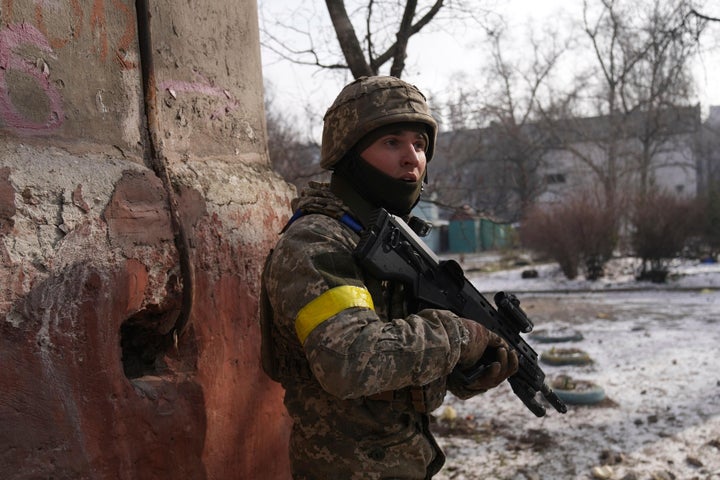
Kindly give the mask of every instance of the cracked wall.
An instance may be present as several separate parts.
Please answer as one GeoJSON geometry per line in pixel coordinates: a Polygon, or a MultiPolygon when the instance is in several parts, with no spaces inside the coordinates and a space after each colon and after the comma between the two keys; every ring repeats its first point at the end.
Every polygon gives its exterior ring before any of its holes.
{"type": "Polygon", "coordinates": [[[47,3],[0,0],[0,362],[0,474],[3,478],[166,479],[175,476],[195,479],[288,478],[287,439],[289,423],[282,405],[282,392],[259,369],[258,293],[263,260],[289,214],[290,188],[270,169],[266,149],[256,1],[145,2],[125,0],[47,3]],[[149,30],[144,34],[137,21],[145,12],[149,30]],[[149,59],[139,46],[148,41],[149,59]],[[178,328],[180,318],[186,318],[186,328],[178,328]]]}

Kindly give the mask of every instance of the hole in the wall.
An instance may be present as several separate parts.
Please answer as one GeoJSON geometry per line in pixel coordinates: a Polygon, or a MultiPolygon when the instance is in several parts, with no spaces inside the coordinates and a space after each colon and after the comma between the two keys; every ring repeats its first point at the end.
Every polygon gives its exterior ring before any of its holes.
{"type": "Polygon", "coordinates": [[[120,328],[120,339],[122,354],[122,363],[125,376],[130,379],[136,378],[147,375],[158,375],[163,373],[168,369],[164,358],[167,351],[173,344],[169,334],[165,333],[168,329],[168,311],[160,314],[154,314],[147,311],[142,311],[124,321],[120,328]]]}

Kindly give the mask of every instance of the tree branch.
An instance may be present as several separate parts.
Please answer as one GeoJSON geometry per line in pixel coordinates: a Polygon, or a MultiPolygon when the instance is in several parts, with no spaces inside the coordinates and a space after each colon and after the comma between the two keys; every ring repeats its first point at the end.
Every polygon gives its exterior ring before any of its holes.
{"type": "Polygon", "coordinates": [[[352,24],[347,13],[343,0],[326,0],[326,5],[342,51],[354,78],[358,78],[362,76],[372,76],[374,73],[366,61],[361,47],[352,24]]]}
{"type": "Polygon", "coordinates": [[[716,17],[708,16],[699,12],[694,8],[690,8],[690,13],[699,18],[706,21],[720,22],[720,18],[716,17]]]}
{"type": "Polygon", "coordinates": [[[411,34],[412,22],[417,6],[417,0],[407,0],[402,19],[396,35],[396,39],[392,65],[390,71],[390,76],[400,77],[405,66],[405,61],[408,41],[411,34]]]}
{"type": "MultiPolygon", "coordinates": [[[[437,0],[424,16],[416,23],[411,26],[408,38],[417,33],[433,19],[443,6],[444,0],[437,0]]],[[[395,56],[397,47],[397,42],[395,42],[382,54],[376,58],[375,63],[378,68],[395,56]]]]}

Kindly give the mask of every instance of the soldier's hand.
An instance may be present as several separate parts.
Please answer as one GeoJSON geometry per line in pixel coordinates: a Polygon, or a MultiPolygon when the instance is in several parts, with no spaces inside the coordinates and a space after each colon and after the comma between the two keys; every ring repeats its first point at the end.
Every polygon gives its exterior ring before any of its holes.
{"type": "Polygon", "coordinates": [[[463,369],[475,365],[483,355],[487,348],[497,348],[506,344],[501,338],[478,323],[467,319],[461,318],[463,324],[469,333],[469,338],[467,343],[463,345],[457,366],[463,369]]]}
{"type": "Polygon", "coordinates": [[[485,352],[479,360],[480,364],[487,366],[477,379],[464,387],[468,390],[478,392],[483,392],[497,386],[509,377],[515,374],[518,369],[518,357],[515,351],[510,349],[505,342],[501,339],[502,344],[499,346],[488,347],[485,352]]]}

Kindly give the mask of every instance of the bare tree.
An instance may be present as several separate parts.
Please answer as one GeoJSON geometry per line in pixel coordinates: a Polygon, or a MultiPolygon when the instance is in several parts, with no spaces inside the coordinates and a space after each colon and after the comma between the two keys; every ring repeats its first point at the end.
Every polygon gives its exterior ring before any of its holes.
{"type": "Polygon", "coordinates": [[[498,27],[489,32],[490,61],[480,82],[466,81],[454,98],[444,105],[452,131],[443,135],[443,148],[438,152],[443,173],[435,182],[436,197],[446,204],[461,207],[468,205],[478,212],[508,221],[517,221],[543,190],[543,179],[538,176],[538,171],[548,147],[548,131],[540,120],[539,104],[545,104],[544,112],[561,111],[557,93],[552,88],[551,75],[566,47],[551,30],[539,41],[534,34],[530,41],[533,54],[527,59],[508,59],[509,50],[503,42],[508,31],[498,27]]]}
{"type": "Polygon", "coordinates": [[[631,187],[643,192],[652,186],[654,170],[674,162],[679,166],[692,167],[688,159],[663,154],[679,150],[676,133],[686,133],[697,128],[697,120],[688,120],[677,108],[686,105],[691,95],[691,80],[689,72],[689,62],[695,52],[705,24],[693,12],[692,0],[666,1],[626,2],[619,0],[584,1],[583,18],[584,33],[591,49],[593,64],[585,78],[597,79],[588,91],[591,108],[578,108],[577,113],[586,112],[603,119],[594,125],[562,123],[563,128],[573,128],[571,145],[569,141],[563,146],[583,162],[601,186],[607,206],[611,208],[619,202],[619,193],[631,187]]]}
{"type": "Polygon", "coordinates": [[[320,149],[319,145],[311,139],[309,134],[303,132],[298,126],[299,122],[293,117],[287,117],[286,113],[279,108],[275,101],[272,86],[265,85],[265,107],[268,153],[273,169],[281,175],[287,182],[293,184],[298,191],[310,180],[326,180],[327,172],[320,167],[319,157],[320,149]]]}
{"type": "Polygon", "coordinates": [[[443,0],[407,0],[403,1],[389,0],[326,0],[325,5],[334,34],[330,39],[324,18],[316,11],[309,15],[305,12],[293,12],[292,22],[283,19],[275,20],[271,28],[263,28],[263,45],[286,60],[323,69],[349,71],[354,78],[380,74],[383,69],[390,75],[400,78],[405,70],[409,40],[433,22],[440,23],[480,20],[482,13],[477,4],[466,8],[461,1],[450,2],[443,0]],[[299,40],[297,44],[291,44],[286,40],[287,35],[271,33],[275,31],[287,33],[292,32],[299,40]],[[448,12],[447,18],[439,14],[444,11],[448,12]]]}

